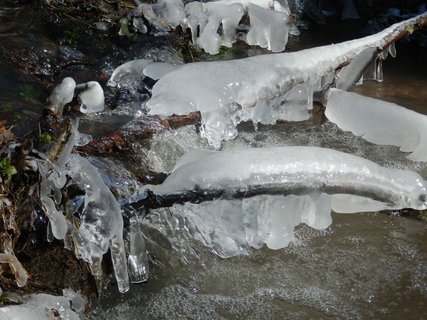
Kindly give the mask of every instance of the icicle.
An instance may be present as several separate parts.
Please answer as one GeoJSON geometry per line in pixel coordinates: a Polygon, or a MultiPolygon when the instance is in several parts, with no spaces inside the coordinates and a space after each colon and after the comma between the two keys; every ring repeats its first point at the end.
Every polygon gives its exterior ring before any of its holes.
{"type": "Polygon", "coordinates": [[[382,58],[380,57],[378,57],[376,61],[376,81],[381,83],[382,81],[383,83],[383,69],[382,58]]]}
{"type": "Polygon", "coordinates": [[[387,49],[383,50],[382,50],[380,54],[380,58],[383,60],[387,60],[386,59],[388,56],[389,50],[387,49]]]}
{"type": "Polygon", "coordinates": [[[390,54],[393,58],[395,58],[397,53],[396,50],[395,46],[395,42],[392,42],[390,46],[389,45],[388,50],[390,54]]]}
{"type": "Polygon", "coordinates": [[[282,119],[289,121],[299,121],[306,120],[310,117],[307,111],[310,101],[312,101],[312,98],[310,98],[310,91],[307,85],[297,85],[287,92],[285,96],[285,106],[282,119]]]}
{"type": "Polygon", "coordinates": [[[147,281],[149,274],[149,268],[147,252],[146,250],[144,237],[142,231],[142,227],[140,221],[135,217],[130,218],[130,252],[128,258],[128,265],[129,275],[131,282],[136,283],[147,281]]]}
{"type": "Polygon", "coordinates": [[[13,253],[0,253],[0,263],[8,263],[11,269],[14,274],[16,282],[19,287],[22,287],[26,285],[28,278],[28,274],[26,270],[24,269],[22,265],[13,253]]]}
{"type": "Polygon", "coordinates": [[[130,288],[129,281],[126,256],[124,248],[123,236],[122,233],[123,226],[121,226],[122,229],[117,231],[116,235],[111,239],[110,248],[111,252],[111,256],[116,279],[119,292],[123,293],[127,292],[130,288]]]}
{"type": "Polygon", "coordinates": [[[368,48],[362,52],[353,59],[350,64],[342,68],[338,74],[335,83],[335,87],[339,89],[347,90],[351,88],[363,75],[364,71],[371,62],[374,56],[376,50],[375,46],[371,48],[368,48]]]}
{"type": "Polygon", "coordinates": [[[139,32],[144,34],[148,31],[146,26],[143,21],[142,18],[138,17],[134,17],[133,20],[133,25],[135,29],[139,32]]]}

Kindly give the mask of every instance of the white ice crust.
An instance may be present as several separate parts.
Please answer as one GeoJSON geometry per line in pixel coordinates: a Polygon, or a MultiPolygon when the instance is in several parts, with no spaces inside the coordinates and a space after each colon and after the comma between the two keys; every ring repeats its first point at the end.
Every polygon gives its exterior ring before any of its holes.
{"type": "Polygon", "coordinates": [[[358,94],[334,89],[329,91],[326,115],[330,121],[334,123],[343,130],[350,131],[355,135],[360,136],[372,143],[387,145],[399,146],[401,151],[410,153],[407,158],[417,161],[427,161],[427,116],[405,108],[396,104],[362,96],[358,94]]]}
{"type": "Polygon", "coordinates": [[[80,320],[79,315],[70,308],[70,303],[68,299],[62,296],[54,296],[47,294],[38,294],[27,297],[25,303],[20,305],[12,305],[0,308],[0,319],[5,320],[46,320],[57,319],[80,320]],[[54,315],[59,314],[59,319],[54,315]]]}
{"type": "Polygon", "coordinates": [[[307,110],[311,108],[312,92],[321,90],[333,81],[333,73],[344,63],[350,61],[369,48],[383,48],[392,34],[403,29],[417,17],[394,25],[377,34],[363,38],[332,45],[303,50],[298,52],[263,55],[238,60],[190,63],[182,66],[160,78],[153,88],[152,97],[146,104],[152,114],[167,116],[174,114],[187,114],[194,111],[200,111],[202,116],[201,134],[215,147],[219,148],[222,140],[233,139],[237,134],[236,125],[242,121],[252,120],[256,123],[271,124],[278,120],[303,120],[309,117],[307,110]]]}

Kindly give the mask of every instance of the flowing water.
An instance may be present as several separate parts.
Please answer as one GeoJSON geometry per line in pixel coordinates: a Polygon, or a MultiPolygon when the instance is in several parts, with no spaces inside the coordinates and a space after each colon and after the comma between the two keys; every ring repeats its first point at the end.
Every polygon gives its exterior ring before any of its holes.
{"type": "MultiPolygon", "coordinates": [[[[237,257],[221,259],[213,251],[187,236],[186,220],[177,218],[188,208],[183,205],[152,212],[145,220],[144,231],[150,256],[151,275],[147,283],[134,284],[127,294],[119,294],[115,285],[105,288],[100,298],[92,304],[87,319],[302,319],[427,319],[427,224],[425,216],[376,213],[332,214],[333,223],[326,230],[315,230],[303,224],[295,229],[296,240],[284,249],[274,251],[265,247],[237,257]]],[[[305,145],[327,147],[365,157],[385,166],[412,169],[427,178],[427,164],[409,161],[396,147],[374,145],[339,129],[317,112],[308,121],[283,123],[272,126],[260,126],[256,132],[251,124],[240,124],[238,138],[223,145],[224,149],[286,145],[305,145]]],[[[427,115],[427,80],[426,49],[402,43],[398,48],[397,59],[388,58],[385,62],[384,83],[366,82],[354,90],[358,93],[397,103],[427,115]]],[[[29,123],[39,117],[46,94],[39,85],[16,74],[11,63],[0,61],[0,116],[14,122],[29,123]],[[26,120],[19,119],[23,114],[26,120]]],[[[176,131],[157,135],[153,139],[150,151],[141,152],[141,156],[153,170],[170,171],[179,157],[188,149],[207,147],[206,141],[200,140],[194,128],[182,128],[176,131]]],[[[0,17],[8,17],[0,28],[0,41],[9,41],[23,37],[30,47],[33,43],[25,32],[17,33],[15,24],[23,22],[13,17],[21,17],[15,9],[1,8],[0,17]]],[[[138,187],[137,183],[127,176],[119,163],[93,158],[92,162],[104,173],[112,175],[115,170],[121,181],[108,177],[118,185],[138,187]]],[[[105,118],[82,119],[88,133],[96,134],[95,128],[108,127],[105,121],[116,121],[118,126],[129,119],[129,114],[119,108],[105,118]]],[[[331,35],[317,34],[309,29],[289,44],[293,50],[331,42],[331,35]]],[[[202,206],[192,205],[192,210],[204,210],[202,206]]],[[[110,66],[116,64],[105,58],[110,66]]]]}
{"type": "MultiPolygon", "coordinates": [[[[174,206],[173,208],[156,210],[147,217],[144,232],[148,240],[147,246],[152,258],[151,276],[147,284],[132,285],[131,291],[121,296],[114,288],[108,288],[94,306],[87,319],[357,319],[427,319],[427,226],[425,218],[379,213],[333,214],[333,224],[325,230],[315,230],[303,224],[296,228],[296,240],[286,248],[274,251],[265,247],[242,256],[225,259],[218,258],[213,251],[187,236],[188,230],[185,219],[178,218],[189,206],[174,206]]],[[[274,126],[260,126],[256,132],[251,124],[240,125],[238,138],[225,144],[222,149],[287,145],[305,145],[327,147],[365,157],[385,166],[412,169],[427,177],[427,165],[411,161],[395,147],[374,145],[341,130],[318,114],[314,114],[311,119],[303,122],[281,123],[274,126]]],[[[427,74],[422,55],[403,46],[403,53],[394,60],[386,59],[384,83],[366,82],[354,90],[362,94],[396,103],[426,114],[427,74]]],[[[172,169],[174,161],[168,154],[174,145],[180,146],[187,141],[193,141],[196,132],[186,128],[167,136],[168,144],[165,148],[158,147],[154,152],[159,159],[163,153],[171,161],[162,167],[172,169]]],[[[204,206],[192,205],[191,210],[207,210],[204,206]]]]}

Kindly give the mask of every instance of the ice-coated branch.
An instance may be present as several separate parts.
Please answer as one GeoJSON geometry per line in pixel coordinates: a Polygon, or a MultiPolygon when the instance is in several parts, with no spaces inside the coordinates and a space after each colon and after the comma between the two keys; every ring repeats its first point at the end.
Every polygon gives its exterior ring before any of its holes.
{"type": "Polygon", "coordinates": [[[214,147],[219,147],[222,140],[233,139],[237,134],[236,125],[242,121],[251,120],[255,123],[271,124],[278,120],[303,120],[309,117],[307,112],[312,106],[312,91],[323,91],[334,83],[336,72],[349,64],[362,53],[371,48],[375,51],[381,51],[403,35],[426,23],[427,12],[414,18],[397,23],[379,33],[363,38],[336,44],[303,50],[298,52],[263,55],[238,60],[190,63],[164,75],[153,87],[152,97],[146,104],[150,109],[150,113],[165,116],[176,114],[181,115],[200,110],[202,117],[201,133],[214,147]]]}
{"type": "Polygon", "coordinates": [[[264,194],[277,195],[300,195],[318,193],[334,195],[345,195],[367,198],[382,204],[383,209],[399,209],[403,208],[424,209],[427,204],[427,184],[420,175],[411,171],[382,167],[371,161],[359,157],[325,148],[297,146],[297,147],[256,148],[222,152],[202,151],[192,152],[184,156],[172,173],[161,185],[147,186],[147,194],[141,201],[131,204],[132,208],[170,206],[175,203],[198,202],[220,198],[224,199],[245,198],[264,194]]]}
{"type": "Polygon", "coordinates": [[[325,148],[296,146],[292,147],[257,148],[215,152],[209,151],[199,151],[186,154],[178,163],[171,175],[160,185],[146,187],[146,198],[129,205],[134,209],[143,206],[146,210],[152,207],[170,206],[169,209],[154,210],[146,216],[145,223],[150,227],[156,228],[171,240],[173,247],[179,247],[184,239],[198,240],[224,258],[248,253],[249,247],[260,248],[265,244],[272,249],[279,249],[287,246],[290,241],[295,241],[294,228],[302,222],[316,229],[324,229],[332,223],[331,211],[339,213],[364,212],[405,208],[424,209],[427,205],[427,184],[420,175],[411,171],[382,167],[371,161],[359,157],[325,148]]]}

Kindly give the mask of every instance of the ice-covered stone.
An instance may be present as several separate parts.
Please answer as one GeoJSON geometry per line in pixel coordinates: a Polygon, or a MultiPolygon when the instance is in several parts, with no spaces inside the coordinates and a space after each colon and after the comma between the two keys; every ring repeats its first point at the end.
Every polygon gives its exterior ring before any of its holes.
{"type": "Polygon", "coordinates": [[[328,101],[326,111],[326,115],[330,121],[334,123],[343,130],[350,131],[354,134],[363,138],[372,143],[399,146],[401,151],[412,153],[407,157],[416,161],[427,161],[427,143],[426,139],[427,133],[427,116],[418,113],[395,104],[371,98],[366,97],[353,93],[331,89],[328,95],[328,101]]]}
{"type": "Polygon", "coordinates": [[[90,113],[99,112],[104,110],[104,93],[103,89],[100,84],[96,81],[89,81],[89,82],[77,85],[75,89],[81,91],[78,95],[79,102],[81,103],[80,112],[85,113],[90,113]]]}
{"type": "Polygon", "coordinates": [[[61,116],[65,105],[73,100],[74,95],[74,91],[76,87],[76,83],[73,78],[67,77],[62,80],[60,84],[54,88],[47,100],[48,106],[53,112],[59,116],[61,116]]]}

